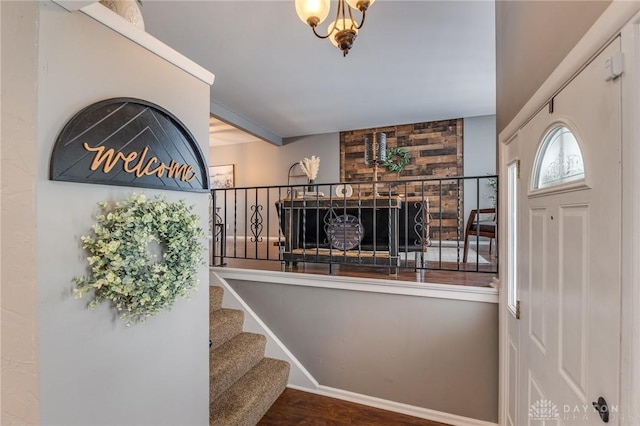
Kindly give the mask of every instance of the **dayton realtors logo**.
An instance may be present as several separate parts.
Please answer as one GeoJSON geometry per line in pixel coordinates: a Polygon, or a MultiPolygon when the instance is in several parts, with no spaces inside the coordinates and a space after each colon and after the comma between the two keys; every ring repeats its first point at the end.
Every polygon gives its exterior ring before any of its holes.
{"type": "MultiPolygon", "coordinates": [[[[599,412],[595,409],[593,405],[570,405],[566,404],[560,407],[561,409],[550,400],[541,399],[530,405],[528,413],[530,424],[540,426],[552,426],[557,425],[559,420],[565,424],[583,424],[593,418],[593,416],[599,417],[599,412]]],[[[618,416],[618,406],[611,406],[605,408],[608,412],[610,416],[618,416]]]]}
{"type": "Polygon", "coordinates": [[[532,404],[529,408],[529,416],[532,421],[537,421],[541,425],[546,426],[548,422],[552,422],[548,424],[557,424],[557,419],[560,417],[557,406],[548,400],[539,400],[532,404]]]}

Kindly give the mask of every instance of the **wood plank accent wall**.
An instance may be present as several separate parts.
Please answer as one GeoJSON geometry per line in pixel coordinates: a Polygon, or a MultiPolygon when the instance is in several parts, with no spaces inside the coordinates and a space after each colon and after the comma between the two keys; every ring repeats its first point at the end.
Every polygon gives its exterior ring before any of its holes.
{"type": "MultiPolygon", "coordinates": [[[[364,161],[364,135],[376,132],[386,132],[387,149],[396,146],[404,148],[410,153],[411,159],[404,171],[399,176],[383,167],[379,167],[379,180],[386,181],[425,179],[463,176],[463,119],[455,119],[349,131],[340,133],[340,170],[342,182],[366,181],[371,182],[373,178],[373,166],[367,166],[364,161]]],[[[440,225],[442,225],[442,239],[451,240],[462,238],[461,219],[457,212],[463,212],[463,182],[455,180],[443,181],[441,186],[434,182],[424,186],[425,195],[429,198],[433,221],[431,227],[431,238],[440,239],[440,225]]],[[[406,196],[420,195],[422,191],[422,184],[407,184],[406,196]]],[[[401,194],[405,193],[405,184],[399,184],[396,190],[401,194]]]]}

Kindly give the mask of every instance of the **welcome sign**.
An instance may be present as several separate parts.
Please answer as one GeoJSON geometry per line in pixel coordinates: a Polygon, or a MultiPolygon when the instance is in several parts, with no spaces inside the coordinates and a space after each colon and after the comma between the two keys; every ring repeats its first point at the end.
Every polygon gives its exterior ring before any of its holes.
{"type": "Polygon", "coordinates": [[[51,158],[50,179],[64,181],[186,191],[205,192],[209,190],[208,169],[199,145],[185,126],[173,115],[159,106],[143,100],[128,98],[114,98],[95,103],[83,109],[66,124],[55,143],[51,158]]]}

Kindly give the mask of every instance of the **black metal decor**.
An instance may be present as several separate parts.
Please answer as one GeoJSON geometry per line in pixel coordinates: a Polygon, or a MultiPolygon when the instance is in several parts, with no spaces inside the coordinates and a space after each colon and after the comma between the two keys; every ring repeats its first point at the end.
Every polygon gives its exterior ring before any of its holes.
{"type": "Polygon", "coordinates": [[[431,219],[427,200],[421,200],[413,203],[414,208],[416,212],[413,219],[414,225],[413,229],[416,237],[413,242],[414,246],[419,246],[426,248],[430,243],[430,229],[431,219]]]}
{"type": "Polygon", "coordinates": [[[250,206],[251,211],[253,212],[251,216],[251,224],[250,226],[252,235],[250,240],[253,242],[262,242],[263,238],[259,235],[262,233],[264,220],[262,214],[263,206],[259,204],[255,204],[250,206]]]}
{"type": "Polygon", "coordinates": [[[198,143],[186,127],[171,113],[157,105],[143,100],[130,98],[114,98],[101,101],[84,108],[68,121],[58,137],[53,149],[50,166],[50,179],[64,181],[196,192],[206,192],[209,188],[209,181],[207,164],[198,143]]]}

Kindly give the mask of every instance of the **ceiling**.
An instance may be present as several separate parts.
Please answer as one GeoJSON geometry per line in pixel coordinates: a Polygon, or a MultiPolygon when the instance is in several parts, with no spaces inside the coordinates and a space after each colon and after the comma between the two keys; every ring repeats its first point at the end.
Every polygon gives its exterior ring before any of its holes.
{"type": "Polygon", "coordinates": [[[262,140],[244,131],[243,131],[232,125],[224,122],[214,117],[210,117],[209,132],[209,146],[213,147],[225,145],[247,143],[259,141],[262,140]]]}
{"type": "MultiPolygon", "coordinates": [[[[347,58],[328,41],[317,39],[297,17],[293,1],[164,1],[144,0],[142,9],[147,31],[154,36],[215,74],[216,78],[211,90],[212,108],[230,113],[223,120],[233,122],[257,135],[272,134],[272,139],[450,118],[495,114],[495,42],[494,3],[490,1],[407,1],[379,0],[370,7],[365,23],[347,58]]],[[[333,1],[330,16],[335,12],[336,5],[333,1]]],[[[326,32],[326,22],[319,26],[326,32]]]]}

